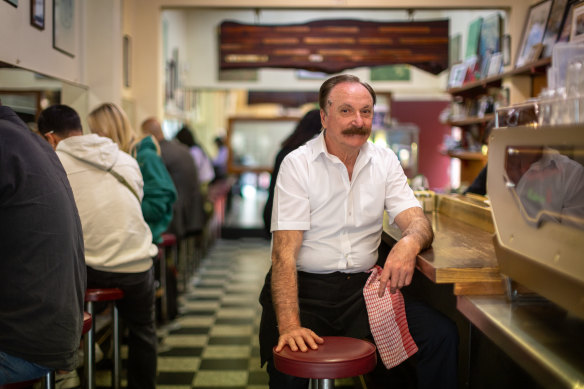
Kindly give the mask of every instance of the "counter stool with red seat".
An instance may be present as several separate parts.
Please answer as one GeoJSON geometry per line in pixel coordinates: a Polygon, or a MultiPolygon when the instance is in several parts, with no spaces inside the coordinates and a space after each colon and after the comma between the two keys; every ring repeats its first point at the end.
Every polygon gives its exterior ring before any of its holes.
{"type": "Polygon", "coordinates": [[[287,345],[279,352],[273,351],[274,364],[276,369],[285,374],[311,379],[311,389],[327,389],[334,388],[334,379],[358,376],[365,374],[373,370],[377,364],[376,346],[367,341],[354,338],[329,336],[324,338],[324,343],[318,346],[317,350],[310,349],[306,352],[298,351],[294,352],[287,345]]]}
{"type": "Polygon", "coordinates": [[[175,235],[170,233],[163,233],[161,236],[163,240],[162,242],[158,244],[158,254],[160,273],[159,272],[160,278],[159,282],[160,284],[160,297],[158,293],[157,294],[160,298],[160,321],[163,323],[168,320],[168,300],[169,296],[167,282],[167,276],[168,260],[171,259],[173,267],[178,263],[178,252],[177,239],[175,235]]]}
{"type": "MultiPolygon", "coordinates": [[[[118,288],[101,288],[97,289],[87,289],[85,295],[86,308],[88,313],[95,317],[94,302],[114,302],[112,311],[113,341],[114,365],[112,375],[112,388],[119,389],[121,380],[120,376],[121,368],[120,343],[120,326],[118,309],[114,301],[122,299],[124,295],[123,291],[118,288]]],[[[86,388],[91,389],[95,389],[95,321],[94,319],[91,328],[85,337],[85,372],[86,388]]]]}
{"type": "MultiPolygon", "coordinates": [[[[29,388],[39,381],[39,379],[30,380],[0,385],[0,389],[22,389],[29,388]]],[[[55,371],[51,370],[41,379],[43,382],[43,387],[46,389],[55,389],[55,371]]],[[[88,332],[92,325],[92,315],[87,312],[84,312],[84,318],[82,330],[82,335],[84,335],[88,332]]]]}

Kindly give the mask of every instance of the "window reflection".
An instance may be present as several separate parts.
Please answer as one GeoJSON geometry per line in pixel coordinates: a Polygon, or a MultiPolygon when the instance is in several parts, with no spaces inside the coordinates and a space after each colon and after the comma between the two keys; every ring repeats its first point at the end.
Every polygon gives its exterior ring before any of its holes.
{"type": "Polygon", "coordinates": [[[582,164],[584,149],[580,148],[555,146],[509,146],[506,150],[505,170],[507,177],[507,186],[514,194],[523,217],[529,224],[536,227],[545,221],[550,221],[584,229],[584,168],[582,164]]]}

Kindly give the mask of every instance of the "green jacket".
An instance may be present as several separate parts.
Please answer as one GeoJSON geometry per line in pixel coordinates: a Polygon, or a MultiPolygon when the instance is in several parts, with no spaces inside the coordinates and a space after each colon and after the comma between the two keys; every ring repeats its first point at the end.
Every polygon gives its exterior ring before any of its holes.
{"type": "Polygon", "coordinates": [[[142,210],[144,218],[149,226],[153,236],[153,242],[157,244],[162,242],[161,234],[167,229],[173,215],[173,205],[177,198],[176,190],[172,180],[161,158],[157,153],[156,147],[152,138],[148,136],[138,143],[136,147],[136,158],[142,174],[144,182],[144,196],[142,200],[142,210]]]}

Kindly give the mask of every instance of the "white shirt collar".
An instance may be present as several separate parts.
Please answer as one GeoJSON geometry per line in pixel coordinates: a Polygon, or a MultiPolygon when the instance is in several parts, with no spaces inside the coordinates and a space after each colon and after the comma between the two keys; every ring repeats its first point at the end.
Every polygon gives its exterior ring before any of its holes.
{"type": "MultiPolygon", "coordinates": [[[[328,151],[324,137],[325,131],[327,130],[323,130],[317,137],[307,143],[307,147],[309,148],[310,152],[310,160],[313,161],[321,155],[325,156],[330,159],[333,156],[328,151]]],[[[359,154],[357,161],[358,161],[364,158],[363,164],[368,162],[371,158],[373,154],[371,149],[371,145],[369,140],[361,146],[359,154]]]]}

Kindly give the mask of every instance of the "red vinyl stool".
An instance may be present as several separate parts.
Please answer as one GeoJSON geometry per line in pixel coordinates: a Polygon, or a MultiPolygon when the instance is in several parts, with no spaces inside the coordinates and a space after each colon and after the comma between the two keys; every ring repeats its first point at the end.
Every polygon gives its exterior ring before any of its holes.
{"type": "Polygon", "coordinates": [[[162,295],[160,298],[161,318],[160,318],[163,323],[168,320],[168,294],[166,273],[167,269],[167,253],[169,253],[174,265],[176,265],[178,261],[177,244],[177,239],[174,234],[166,233],[161,234],[163,241],[158,244],[158,256],[160,268],[160,288],[162,291],[162,295]]]}
{"type": "MultiPolygon", "coordinates": [[[[40,379],[31,380],[0,385],[0,389],[23,389],[32,387],[40,379]]],[[[45,389],[55,389],[55,371],[50,371],[42,378],[45,389]]],[[[86,334],[91,327],[92,323],[92,316],[88,312],[84,312],[84,318],[82,330],[82,334],[86,334]]]]}
{"type": "MultiPolygon", "coordinates": [[[[114,365],[112,375],[112,388],[119,389],[121,380],[120,376],[121,368],[120,343],[120,333],[119,314],[115,301],[123,298],[124,294],[122,290],[118,288],[104,288],[100,289],[87,289],[85,295],[86,308],[88,313],[93,317],[95,317],[93,302],[114,302],[113,307],[113,337],[114,365]]],[[[85,373],[86,387],[89,389],[95,389],[95,320],[93,320],[89,331],[85,337],[85,373]]]]}
{"type": "Polygon", "coordinates": [[[279,352],[273,351],[274,362],[276,369],[283,373],[294,376],[311,379],[311,389],[325,389],[334,388],[334,379],[358,376],[368,373],[375,368],[377,362],[376,349],[375,345],[367,341],[348,337],[323,337],[324,343],[318,346],[317,350],[310,349],[306,352],[292,351],[287,345],[279,352]]]}

